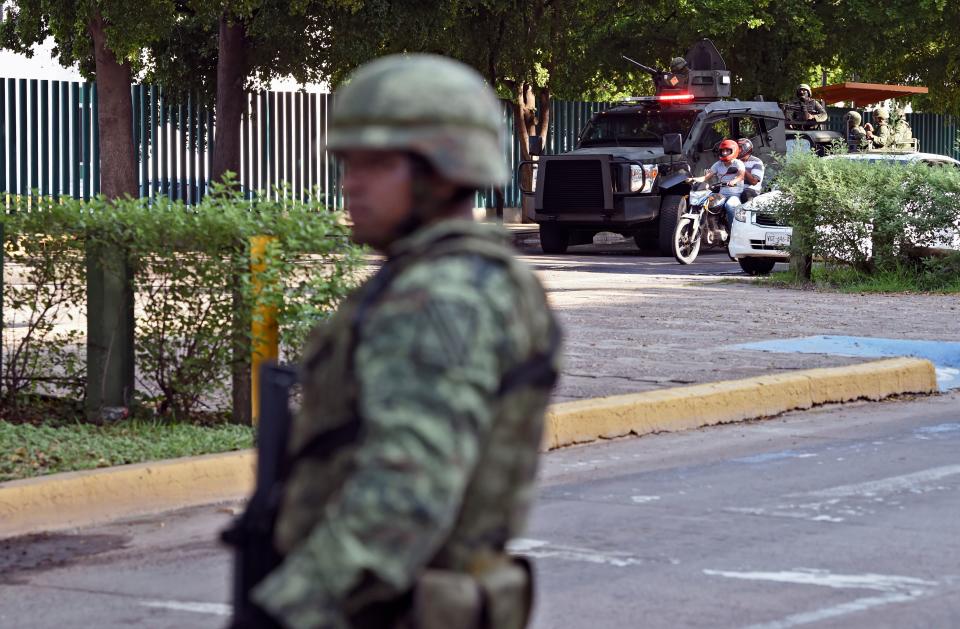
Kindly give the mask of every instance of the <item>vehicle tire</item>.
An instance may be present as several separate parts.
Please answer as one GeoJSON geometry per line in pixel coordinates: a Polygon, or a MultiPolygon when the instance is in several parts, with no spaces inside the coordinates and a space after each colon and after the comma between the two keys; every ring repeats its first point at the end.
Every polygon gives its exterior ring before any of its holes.
{"type": "Polygon", "coordinates": [[[638,248],[643,251],[656,250],[658,247],[658,230],[651,228],[638,231],[633,237],[635,243],[638,248]]]}
{"type": "Polygon", "coordinates": [[[764,276],[769,274],[776,264],[776,260],[772,258],[751,258],[740,258],[738,261],[743,271],[747,274],[753,276],[764,276]]]}
{"type": "Polygon", "coordinates": [[[657,245],[660,255],[665,256],[669,256],[674,255],[673,247],[674,235],[679,218],[686,210],[687,204],[687,200],[686,196],[680,195],[669,195],[664,197],[660,210],[657,245]]]}
{"type": "Polygon", "coordinates": [[[687,265],[695,261],[700,249],[702,240],[701,236],[702,232],[699,230],[694,234],[694,220],[690,218],[681,218],[677,224],[675,230],[672,245],[674,258],[680,263],[687,265]]]}
{"type": "Polygon", "coordinates": [[[569,232],[564,228],[556,225],[540,224],[539,237],[542,251],[547,254],[562,254],[566,252],[569,245],[569,232]]]}

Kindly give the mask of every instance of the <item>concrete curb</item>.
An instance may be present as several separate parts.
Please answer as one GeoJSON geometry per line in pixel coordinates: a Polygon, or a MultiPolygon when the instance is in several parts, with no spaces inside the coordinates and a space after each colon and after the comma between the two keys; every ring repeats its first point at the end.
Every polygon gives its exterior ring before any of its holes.
{"type": "Polygon", "coordinates": [[[95,470],[65,473],[10,482],[0,484],[0,538],[51,530],[70,528],[197,505],[242,498],[248,495],[253,489],[255,459],[253,451],[243,451],[159,461],[95,470]]]}
{"type": "MultiPolygon", "coordinates": [[[[617,437],[681,430],[764,417],[819,404],[864,399],[876,400],[903,393],[930,393],[937,390],[935,370],[930,361],[913,359],[891,359],[844,367],[813,370],[557,404],[548,411],[543,450],[617,437]]],[[[44,531],[71,528],[186,507],[244,498],[253,488],[255,457],[251,450],[53,475],[0,484],[0,538],[44,531]]]]}
{"type": "Polygon", "coordinates": [[[931,393],[938,390],[934,365],[928,361],[908,358],[898,358],[842,367],[805,370],[787,374],[763,376],[740,380],[719,382],[557,404],[548,411],[544,446],[547,450],[604,439],[669,431],[675,431],[772,416],[792,410],[806,409],[818,404],[852,401],[860,399],[877,400],[904,393],[931,393]]]}

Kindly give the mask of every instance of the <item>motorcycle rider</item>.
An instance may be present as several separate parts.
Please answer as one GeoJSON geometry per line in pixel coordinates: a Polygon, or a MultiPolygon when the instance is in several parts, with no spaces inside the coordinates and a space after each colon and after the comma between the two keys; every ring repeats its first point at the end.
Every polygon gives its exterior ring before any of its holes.
{"type": "Polygon", "coordinates": [[[722,207],[726,209],[727,230],[731,228],[736,210],[741,204],[740,197],[744,189],[744,181],[746,169],[744,163],[738,159],[739,149],[737,142],[731,139],[725,139],[719,143],[717,150],[718,159],[703,176],[690,178],[686,181],[693,183],[703,183],[715,179],[721,184],[720,193],[724,200],[722,207]]]}
{"type": "Polygon", "coordinates": [[[738,159],[743,162],[745,167],[744,182],[744,190],[740,197],[741,203],[746,203],[756,197],[761,193],[765,169],[763,162],[753,154],[754,146],[751,140],[747,138],[742,138],[737,141],[739,149],[738,159]]]}

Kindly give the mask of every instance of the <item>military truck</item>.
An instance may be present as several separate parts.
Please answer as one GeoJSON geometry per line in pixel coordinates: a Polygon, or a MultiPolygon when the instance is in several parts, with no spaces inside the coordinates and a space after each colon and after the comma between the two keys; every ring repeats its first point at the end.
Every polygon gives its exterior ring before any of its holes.
{"type": "Polygon", "coordinates": [[[536,166],[535,186],[523,194],[533,197],[533,220],[539,224],[541,247],[545,253],[564,253],[570,245],[590,243],[598,232],[614,232],[633,239],[641,249],[657,249],[661,255],[672,255],[672,237],[679,215],[683,213],[689,176],[701,173],[715,161],[714,147],[725,138],[751,138],[755,147],[754,154],[766,163],[771,163],[773,154],[786,152],[784,113],[777,102],[729,100],[732,76],[715,46],[708,40],[701,40],[686,54],[687,70],[683,75],[646,68],[653,76],[656,87],[655,96],[631,99],[593,116],[582,131],[574,151],[557,155],[540,155],[536,162],[524,162],[519,168],[536,166]]]}

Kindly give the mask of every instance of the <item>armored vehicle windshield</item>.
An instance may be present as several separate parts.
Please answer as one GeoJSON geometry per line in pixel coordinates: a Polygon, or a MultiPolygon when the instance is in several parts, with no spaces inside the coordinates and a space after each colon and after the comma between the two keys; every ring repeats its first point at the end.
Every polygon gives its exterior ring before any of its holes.
{"type": "Polygon", "coordinates": [[[696,110],[649,108],[631,108],[631,111],[612,113],[608,111],[597,115],[588,123],[580,137],[579,147],[635,145],[661,145],[663,134],[676,133],[687,135],[697,115],[696,110]]]}

